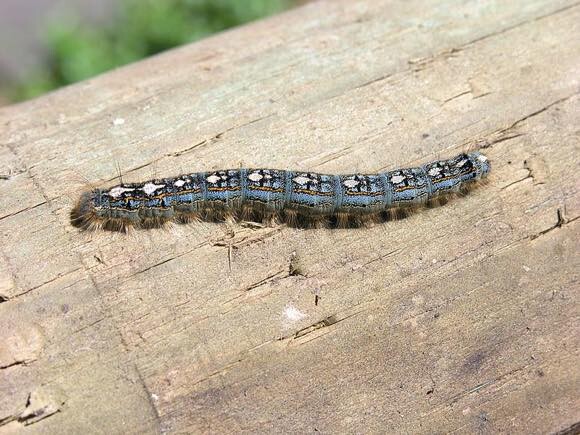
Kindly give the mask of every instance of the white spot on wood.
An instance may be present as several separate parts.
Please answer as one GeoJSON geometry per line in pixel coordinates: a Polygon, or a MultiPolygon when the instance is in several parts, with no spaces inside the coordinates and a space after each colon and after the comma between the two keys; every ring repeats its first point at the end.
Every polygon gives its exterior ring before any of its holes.
{"type": "Polygon", "coordinates": [[[136,190],[133,188],[126,188],[121,186],[117,186],[115,187],[109,191],[109,195],[114,198],[116,198],[120,196],[124,193],[126,192],[130,192],[136,190]]]}
{"type": "Polygon", "coordinates": [[[343,182],[343,183],[347,188],[351,188],[355,187],[360,184],[360,182],[354,179],[348,179],[343,182]]]}
{"type": "Polygon", "coordinates": [[[255,182],[259,181],[264,177],[258,172],[252,172],[252,173],[248,175],[248,179],[255,182]]]}
{"type": "Polygon", "coordinates": [[[125,122],[126,121],[122,118],[117,118],[113,120],[113,125],[118,126],[123,125],[125,122]]]}
{"type": "Polygon", "coordinates": [[[151,195],[152,194],[157,190],[165,186],[165,184],[163,184],[157,185],[151,182],[145,184],[142,189],[147,195],[151,195]]]}
{"type": "Polygon", "coordinates": [[[423,296],[421,295],[416,295],[412,297],[412,302],[416,305],[423,305],[425,302],[425,300],[423,296]]]}
{"type": "Polygon", "coordinates": [[[206,178],[206,179],[209,183],[214,184],[218,182],[221,178],[218,176],[214,174],[206,178]]]}
{"type": "Polygon", "coordinates": [[[180,179],[176,181],[175,180],[174,185],[178,187],[182,187],[185,183],[185,181],[180,179]]]}
{"type": "Polygon", "coordinates": [[[289,320],[293,322],[295,322],[303,319],[307,316],[298,309],[291,305],[289,305],[285,307],[284,312],[284,316],[289,320]]]}
{"type": "Polygon", "coordinates": [[[405,177],[401,175],[396,175],[392,177],[391,176],[391,181],[395,184],[401,183],[401,182],[405,180],[405,177]]]}

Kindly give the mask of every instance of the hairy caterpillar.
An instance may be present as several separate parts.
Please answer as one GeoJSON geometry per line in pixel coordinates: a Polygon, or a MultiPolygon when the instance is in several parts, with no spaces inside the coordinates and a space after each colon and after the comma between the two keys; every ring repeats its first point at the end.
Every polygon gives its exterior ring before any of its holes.
{"type": "Polygon", "coordinates": [[[357,226],[364,222],[385,220],[418,206],[444,202],[451,195],[465,192],[487,176],[491,168],[488,159],[480,152],[472,152],[449,159],[431,162],[415,168],[407,168],[373,174],[332,175],[271,169],[236,169],[184,174],[177,177],[156,179],[140,183],[120,184],[108,189],[97,189],[83,193],[70,215],[73,225],[85,229],[100,229],[127,231],[130,227],[145,228],[160,227],[169,222],[189,222],[199,220],[221,221],[231,218],[245,220],[264,220],[281,219],[293,226],[305,226],[325,224],[342,227],[357,226]]]}

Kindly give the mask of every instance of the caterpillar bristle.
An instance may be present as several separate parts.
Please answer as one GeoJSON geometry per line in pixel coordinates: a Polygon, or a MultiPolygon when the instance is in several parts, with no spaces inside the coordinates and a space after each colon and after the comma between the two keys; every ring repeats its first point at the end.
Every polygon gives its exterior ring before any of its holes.
{"type": "Polygon", "coordinates": [[[295,210],[289,209],[288,210],[284,210],[283,213],[282,217],[284,218],[286,224],[291,227],[296,227],[297,225],[297,213],[295,210]]]}

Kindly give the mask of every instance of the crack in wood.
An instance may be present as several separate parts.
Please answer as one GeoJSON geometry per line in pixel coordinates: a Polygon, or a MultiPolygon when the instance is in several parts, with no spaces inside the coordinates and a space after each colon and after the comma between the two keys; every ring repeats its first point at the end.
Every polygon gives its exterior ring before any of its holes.
{"type": "Polygon", "coordinates": [[[580,421],[578,421],[564,428],[552,433],[552,435],[576,435],[580,433],[580,421]]]}
{"type": "Polygon", "coordinates": [[[30,206],[12,213],[6,215],[0,216],[0,220],[6,219],[20,214],[34,209],[46,204],[48,204],[46,200],[31,206],[30,206]]]}
{"type": "MultiPolygon", "coordinates": [[[[54,282],[62,278],[68,277],[70,275],[81,270],[82,266],[62,274],[60,274],[42,283],[27,289],[16,294],[12,296],[8,297],[5,294],[2,298],[5,300],[0,302],[7,302],[12,301],[25,295],[36,290],[54,282]]],[[[82,278],[74,282],[76,283],[82,281],[82,278]]]]}
{"type": "MultiPolygon", "coordinates": [[[[179,150],[164,154],[160,157],[151,160],[147,162],[124,171],[123,175],[130,174],[159,162],[167,158],[179,157],[204,146],[213,144],[223,137],[224,134],[243,128],[258,122],[275,116],[275,112],[270,114],[256,118],[244,123],[230,127],[213,135],[210,139],[205,139],[195,144],[179,150]]],[[[116,176],[105,180],[105,183],[107,183],[119,178],[120,177],[116,176]]]]}
{"type": "Polygon", "coordinates": [[[556,209],[557,217],[556,223],[546,229],[539,232],[528,237],[532,240],[534,240],[556,229],[560,228],[573,222],[579,219],[580,215],[570,219],[568,219],[564,216],[561,208],[556,209]]]}
{"type": "MultiPolygon", "coordinates": [[[[302,337],[315,331],[322,328],[327,327],[336,323],[339,322],[335,315],[332,315],[327,317],[321,321],[309,326],[299,330],[294,334],[293,338],[296,339],[302,337]]],[[[345,319],[340,319],[343,320],[345,319]]]]}

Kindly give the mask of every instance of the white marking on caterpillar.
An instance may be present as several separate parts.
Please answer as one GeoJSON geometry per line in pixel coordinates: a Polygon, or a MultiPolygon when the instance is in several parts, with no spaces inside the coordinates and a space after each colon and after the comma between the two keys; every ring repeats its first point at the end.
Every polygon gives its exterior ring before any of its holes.
{"type": "Polygon", "coordinates": [[[309,178],[302,176],[298,176],[293,179],[293,181],[300,185],[304,185],[308,183],[310,181],[309,178]]]}
{"type": "Polygon", "coordinates": [[[353,188],[360,184],[359,181],[352,179],[348,179],[343,182],[344,186],[348,187],[349,188],[353,188]]]}
{"type": "Polygon", "coordinates": [[[248,175],[248,179],[255,182],[259,181],[263,178],[265,178],[258,172],[253,172],[248,175]]]}
{"type": "Polygon", "coordinates": [[[113,188],[109,191],[109,195],[115,198],[116,198],[122,195],[123,193],[133,191],[136,189],[132,188],[127,188],[120,186],[118,186],[113,188]]]}
{"type": "Polygon", "coordinates": [[[434,167],[428,171],[428,174],[432,176],[436,176],[440,173],[442,169],[438,167],[434,167]]]}
{"type": "Polygon", "coordinates": [[[209,183],[214,184],[218,182],[218,181],[222,178],[214,174],[206,178],[206,179],[209,183]]]}
{"type": "Polygon", "coordinates": [[[165,187],[165,184],[163,184],[157,185],[151,182],[145,184],[142,189],[147,195],[150,195],[160,188],[165,187]]]}
{"type": "Polygon", "coordinates": [[[316,184],[318,183],[318,180],[316,178],[308,177],[301,175],[294,178],[293,177],[293,181],[302,186],[303,186],[309,183],[316,184]]]}
{"type": "Polygon", "coordinates": [[[180,179],[176,181],[175,180],[174,185],[178,187],[182,187],[186,182],[184,180],[180,179]]]}
{"type": "Polygon", "coordinates": [[[405,180],[405,177],[401,175],[396,175],[392,177],[391,176],[391,180],[394,184],[398,184],[405,180]]]}

